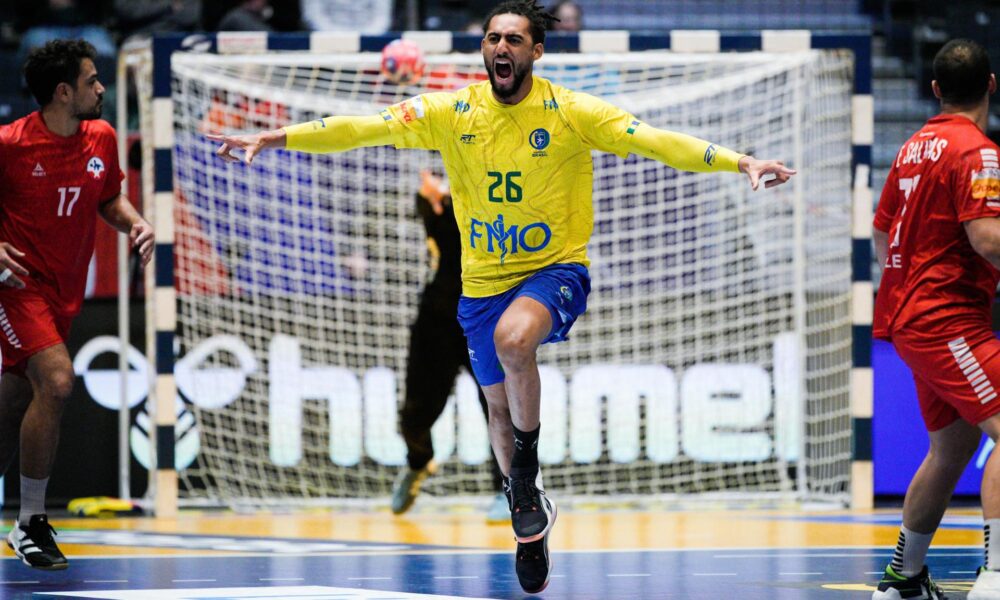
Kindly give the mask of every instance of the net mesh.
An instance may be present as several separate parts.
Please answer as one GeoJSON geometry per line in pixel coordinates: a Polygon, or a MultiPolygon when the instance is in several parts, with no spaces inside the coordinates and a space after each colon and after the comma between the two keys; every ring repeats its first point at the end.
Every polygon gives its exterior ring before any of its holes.
{"type": "MultiPolygon", "coordinates": [[[[682,494],[728,492],[845,500],[850,462],[849,374],[851,363],[850,285],[851,54],[838,51],[800,53],[545,55],[535,73],[576,90],[601,96],[652,125],[688,133],[761,157],[782,157],[801,171],[790,184],[754,195],[741,176],[679,173],[655,161],[594,153],[595,228],[590,248],[593,293],[568,342],[542,347],[542,437],[539,450],[547,487],[563,494],[682,494]]],[[[428,57],[428,74],[414,87],[395,86],[378,75],[378,55],[323,56],[273,52],[264,55],[228,56],[176,53],[172,61],[175,192],[175,284],[178,292],[179,390],[196,417],[201,449],[197,459],[181,472],[183,497],[239,504],[294,503],[313,499],[385,497],[406,455],[395,414],[402,397],[409,330],[429,268],[423,229],[412,208],[421,168],[441,168],[435,153],[379,147],[326,156],[273,151],[256,158],[253,169],[219,160],[202,132],[268,129],[332,114],[370,114],[417,93],[456,89],[485,77],[480,57],[454,54],[428,57]]],[[[486,429],[471,377],[461,374],[449,405],[433,430],[439,474],[424,483],[425,494],[441,497],[492,492],[486,429]]]]}

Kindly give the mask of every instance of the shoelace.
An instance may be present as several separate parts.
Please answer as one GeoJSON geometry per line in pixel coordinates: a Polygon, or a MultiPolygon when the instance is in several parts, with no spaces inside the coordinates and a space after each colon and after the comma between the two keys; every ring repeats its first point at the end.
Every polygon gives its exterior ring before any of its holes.
{"type": "Polygon", "coordinates": [[[35,543],[39,547],[47,550],[55,546],[54,537],[58,535],[57,531],[45,520],[29,528],[28,535],[35,543]],[[45,524],[42,526],[38,525],[45,524]]]}
{"type": "Polygon", "coordinates": [[[536,499],[539,494],[544,494],[544,491],[538,489],[532,479],[525,478],[523,479],[512,479],[510,483],[510,488],[514,512],[535,511],[539,509],[536,499]]]}

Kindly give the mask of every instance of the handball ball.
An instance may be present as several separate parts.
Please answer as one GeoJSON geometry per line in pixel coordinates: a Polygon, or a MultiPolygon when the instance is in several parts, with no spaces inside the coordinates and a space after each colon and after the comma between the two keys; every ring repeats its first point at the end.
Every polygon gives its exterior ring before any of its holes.
{"type": "Polygon", "coordinates": [[[384,47],[382,52],[381,71],[384,77],[393,83],[403,85],[416,83],[424,73],[425,66],[423,52],[417,44],[409,40],[398,39],[391,42],[384,47]]]}

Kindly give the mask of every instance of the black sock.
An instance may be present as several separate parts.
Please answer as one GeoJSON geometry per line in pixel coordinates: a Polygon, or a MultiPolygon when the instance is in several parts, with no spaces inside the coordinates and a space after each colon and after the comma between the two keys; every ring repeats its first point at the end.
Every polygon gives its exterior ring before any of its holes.
{"type": "Polygon", "coordinates": [[[539,436],[540,426],[529,432],[520,431],[516,426],[512,426],[514,435],[514,447],[510,472],[511,478],[529,478],[533,480],[537,474],[539,467],[537,451],[537,447],[539,436]]]}

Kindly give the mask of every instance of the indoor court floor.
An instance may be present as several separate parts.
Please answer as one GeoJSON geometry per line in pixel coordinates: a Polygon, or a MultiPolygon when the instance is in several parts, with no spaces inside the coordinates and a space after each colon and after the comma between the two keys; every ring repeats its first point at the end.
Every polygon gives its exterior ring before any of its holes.
{"type": "MultiPolygon", "coordinates": [[[[4,545],[0,569],[0,599],[43,599],[66,598],[141,600],[305,598],[312,600],[414,600],[543,598],[547,600],[708,599],[731,597],[743,600],[868,599],[895,545],[900,517],[899,510],[864,511],[679,510],[651,512],[563,507],[549,541],[554,565],[549,587],[536,597],[523,594],[514,575],[512,534],[509,525],[487,525],[479,506],[465,509],[420,508],[397,518],[384,509],[365,512],[318,510],[296,513],[242,515],[216,512],[182,512],[180,519],[54,520],[58,542],[71,561],[69,570],[52,573],[32,570],[20,563],[4,545]]],[[[982,559],[982,521],[978,510],[950,511],[937,537],[928,562],[932,573],[952,599],[964,599],[982,559]]]]}

